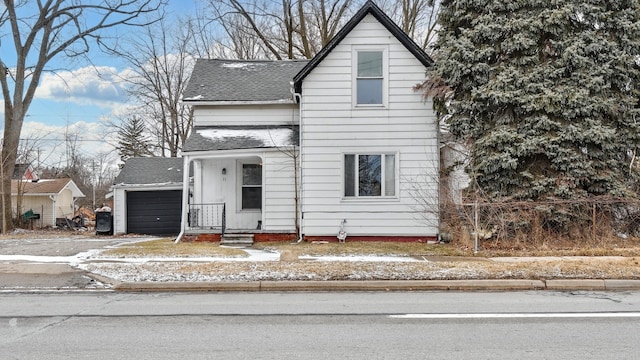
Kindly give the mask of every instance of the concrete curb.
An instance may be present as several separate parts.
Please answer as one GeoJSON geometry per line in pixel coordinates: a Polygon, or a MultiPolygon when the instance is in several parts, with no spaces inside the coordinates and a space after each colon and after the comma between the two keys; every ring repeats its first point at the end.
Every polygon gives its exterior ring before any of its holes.
{"type": "MultiPolygon", "coordinates": [[[[603,280],[578,280],[568,283],[555,283],[551,289],[543,280],[516,280],[506,279],[504,280],[414,280],[344,281],[267,281],[245,282],[129,282],[114,284],[113,289],[117,291],[144,292],[187,292],[191,291],[240,292],[244,291],[263,292],[314,291],[318,292],[329,291],[444,291],[448,290],[457,291],[476,291],[539,290],[569,290],[569,285],[573,286],[572,290],[581,289],[599,289],[604,286],[603,280]],[[599,285],[594,287],[596,281],[599,285]],[[587,281],[583,285],[581,281],[587,281]]],[[[640,289],[640,281],[623,281],[619,283],[612,283],[609,289],[640,289]]]]}
{"type": "Polygon", "coordinates": [[[604,280],[605,290],[615,290],[619,291],[626,290],[636,290],[640,289],[640,280],[630,280],[611,279],[604,280]]]}

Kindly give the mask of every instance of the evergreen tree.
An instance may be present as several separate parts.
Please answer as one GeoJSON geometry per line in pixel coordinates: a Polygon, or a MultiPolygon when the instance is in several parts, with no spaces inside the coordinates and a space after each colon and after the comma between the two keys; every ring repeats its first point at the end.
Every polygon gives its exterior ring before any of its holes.
{"type": "Polygon", "coordinates": [[[152,156],[151,145],[146,133],[145,125],[142,119],[136,116],[131,117],[126,119],[118,131],[118,144],[117,149],[123,162],[132,157],[139,157],[152,156]]]}
{"type": "Polygon", "coordinates": [[[540,200],[584,198],[595,195],[636,196],[629,185],[637,169],[634,160],[640,134],[640,120],[638,104],[640,91],[640,9],[638,0],[595,0],[585,1],[537,0],[506,1],[502,0],[443,0],[441,4],[440,29],[436,46],[436,65],[429,70],[426,85],[439,112],[449,114],[447,122],[453,135],[470,144],[471,160],[468,171],[482,191],[494,200],[540,200]]]}

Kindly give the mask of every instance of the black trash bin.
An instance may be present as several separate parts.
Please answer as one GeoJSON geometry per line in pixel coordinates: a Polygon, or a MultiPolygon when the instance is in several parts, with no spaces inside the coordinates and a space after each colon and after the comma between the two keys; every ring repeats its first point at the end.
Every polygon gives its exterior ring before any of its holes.
{"type": "Polygon", "coordinates": [[[111,212],[104,211],[100,211],[95,213],[96,214],[95,225],[96,234],[100,234],[111,235],[113,234],[113,218],[111,212]]]}

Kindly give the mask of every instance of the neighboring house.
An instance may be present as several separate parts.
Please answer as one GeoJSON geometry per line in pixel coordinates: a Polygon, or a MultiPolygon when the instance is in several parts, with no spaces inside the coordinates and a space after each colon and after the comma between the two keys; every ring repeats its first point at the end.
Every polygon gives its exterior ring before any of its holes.
{"type": "Polygon", "coordinates": [[[27,164],[15,164],[12,179],[19,180],[36,180],[38,177],[35,173],[31,165],[27,164]]]}
{"type": "Polygon", "coordinates": [[[175,235],[180,232],[180,228],[183,187],[183,162],[182,158],[141,157],[128,159],[112,185],[113,199],[113,229],[115,234],[130,233],[160,235],[175,235]]]}
{"type": "Polygon", "coordinates": [[[262,61],[198,60],[184,95],[184,102],[194,109],[194,128],[183,149],[184,167],[194,165],[193,192],[187,195],[189,177],[183,173],[182,234],[214,233],[229,236],[238,233],[251,233],[256,241],[282,239],[335,240],[342,226],[349,240],[427,241],[438,236],[438,187],[439,151],[436,115],[422,93],[414,91],[414,86],[424,81],[425,71],[433,62],[400,28],[373,3],[369,0],[322,50],[311,60],[262,61]]]}
{"type": "Polygon", "coordinates": [[[51,226],[56,226],[56,218],[72,218],[76,209],[75,203],[77,199],[85,196],[72,179],[64,178],[66,179],[42,179],[35,181],[12,180],[12,206],[14,210],[17,205],[17,197],[21,196],[21,204],[20,215],[30,211],[40,216],[36,224],[42,227],[51,226]]]}

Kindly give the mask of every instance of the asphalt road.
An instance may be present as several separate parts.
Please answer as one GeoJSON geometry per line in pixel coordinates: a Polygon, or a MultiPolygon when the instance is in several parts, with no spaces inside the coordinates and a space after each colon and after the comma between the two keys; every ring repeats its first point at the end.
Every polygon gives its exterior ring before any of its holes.
{"type": "Polygon", "coordinates": [[[546,292],[487,293],[412,292],[406,293],[260,293],[130,294],[106,292],[90,293],[21,294],[15,293],[0,294],[0,353],[7,359],[95,359],[118,358],[158,359],[335,359],[498,359],[509,358],[532,359],[582,359],[589,358],[634,359],[640,350],[640,292],[619,293],[580,292],[564,293],[546,292]]]}

